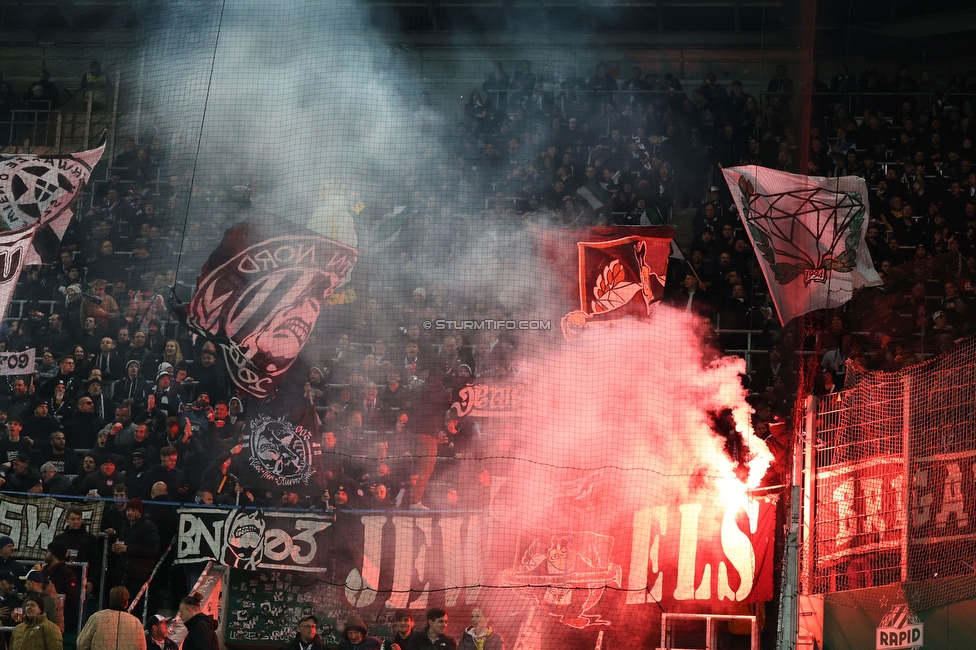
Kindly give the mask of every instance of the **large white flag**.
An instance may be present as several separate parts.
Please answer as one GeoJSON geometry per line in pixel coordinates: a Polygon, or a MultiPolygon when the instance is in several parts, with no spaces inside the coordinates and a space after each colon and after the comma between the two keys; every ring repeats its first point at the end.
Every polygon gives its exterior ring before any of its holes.
{"type": "Polygon", "coordinates": [[[837,178],[811,177],[787,173],[756,166],[722,169],[746,230],[754,246],[781,323],[811,311],[839,306],[847,302],[858,287],[882,285],[864,241],[865,233],[870,220],[867,187],[863,179],[852,176],[837,178]]]}
{"type": "Polygon", "coordinates": [[[0,318],[5,315],[23,267],[41,261],[32,244],[35,233],[42,227],[50,227],[58,238],[62,237],[72,216],[71,204],[87,182],[92,170],[104,151],[104,146],[76,154],[56,156],[16,155],[0,157],[0,318]]]}

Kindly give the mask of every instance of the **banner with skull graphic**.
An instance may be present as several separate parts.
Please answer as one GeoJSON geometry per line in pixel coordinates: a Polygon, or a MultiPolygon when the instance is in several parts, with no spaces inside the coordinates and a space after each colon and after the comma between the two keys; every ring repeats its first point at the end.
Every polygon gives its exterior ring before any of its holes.
{"type": "Polygon", "coordinates": [[[358,258],[357,250],[271,214],[262,213],[230,228],[205,264],[198,278],[198,290],[184,313],[178,315],[191,331],[206,338],[221,348],[227,369],[234,385],[260,400],[271,396],[307,342],[326,301],[346,279],[358,258]]]}
{"type": "Polygon", "coordinates": [[[73,215],[71,207],[75,199],[87,182],[94,167],[104,152],[104,145],[99,148],[71,155],[55,156],[18,155],[0,158],[0,251],[0,314],[5,314],[24,266],[41,262],[41,257],[33,246],[34,235],[41,229],[48,227],[59,240],[64,233],[73,215]]]}
{"type": "Polygon", "coordinates": [[[288,418],[263,415],[250,420],[249,466],[263,482],[279,486],[307,486],[314,471],[312,460],[312,448],[317,439],[318,421],[314,407],[308,407],[288,418]]]}

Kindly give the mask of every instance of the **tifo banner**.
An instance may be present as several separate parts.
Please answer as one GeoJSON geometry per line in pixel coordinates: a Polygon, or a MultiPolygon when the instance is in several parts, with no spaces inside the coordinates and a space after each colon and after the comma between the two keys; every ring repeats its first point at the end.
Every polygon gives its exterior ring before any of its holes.
{"type": "Polygon", "coordinates": [[[267,512],[241,509],[223,510],[212,508],[180,508],[179,513],[178,542],[175,564],[186,564],[212,560],[231,567],[255,570],[259,568],[272,569],[288,569],[300,571],[320,571],[325,564],[326,553],[329,549],[323,533],[332,525],[333,516],[329,514],[292,512],[267,512]]]}
{"type": "Polygon", "coordinates": [[[856,288],[882,284],[863,239],[870,221],[867,186],[864,180],[855,176],[829,178],[802,176],[756,166],[722,169],[746,230],[757,252],[760,264],[782,324],[807,312],[839,306],[847,302],[856,288]]]}
{"type": "Polygon", "coordinates": [[[969,558],[976,540],[976,491],[972,477],[976,474],[976,440],[972,435],[972,397],[976,388],[976,340],[969,338],[940,356],[893,373],[855,370],[853,387],[816,402],[813,486],[812,541],[807,551],[810,592],[832,594],[886,584],[936,582],[929,590],[916,590],[912,606],[921,611],[976,595],[969,558]]]}
{"type": "Polygon", "coordinates": [[[482,513],[342,512],[338,514],[205,508],[180,508],[176,565],[213,560],[231,567],[252,570],[284,569],[321,575],[343,586],[347,605],[404,608],[419,600],[426,602],[439,593],[448,606],[457,603],[462,591],[470,603],[482,587],[513,587],[573,628],[607,623],[600,602],[606,590],[623,591],[628,605],[658,602],[679,605],[761,602],[772,597],[772,557],[775,503],[745,500],[726,504],[691,503],[638,510],[625,526],[596,530],[545,530],[527,527],[510,534],[482,513]]]}
{"type": "Polygon", "coordinates": [[[35,233],[42,228],[49,227],[59,240],[64,235],[73,214],[71,208],[73,201],[88,181],[91,171],[102,155],[104,147],[70,155],[44,157],[33,155],[19,155],[0,158],[0,251],[0,314],[6,314],[23,266],[42,262],[41,257],[32,244],[35,233]]]}
{"type": "Polygon", "coordinates": [[[33,347],[23,352],[6,352],[0,353],[0,375],[19,375],[30,374],[34,371],[36,350],[33,347]]]}
{"type": "Polygon", "coordinates": [[[67,502],[48,497],[24,498],[5,495],[0,495],[0,534],[11,536],[14,541],[17,560],[44,561],[47,547],[57,534],[63,531],[67,522],[66,511],[68,507],[78,507],[82,509],[84,522],[92,530],[97,530],[101,521],[103,509],[103,502],[67,502]]]}
{"type": "Polygon", "coordinates": [[[262,399],[272,395],[310,337],[325,302],[346,279],[358,257],[357,250],[283,219],[262,213],[230,228],[203,268],[197,280],[198,289],[185,312],[178,314],[191,331],[206,338],[222,349],[227,369],[234,384],[249,394],[262,399]]]}
{"type": "Polygon", "coordinates": [[[816,477],[818,510],[817,523],[820,533],[818,537],[817,558],[820,565],[832,565],[856,555],[867,555],[881,551],[900,549],[905,530],[905,488],[904,461],[902,457],[888,455],[860,462],[841,463],[818,471],[816,477]]]}
{"type": "Polygon", "coordinates": [[[512,384],[472,382],[458,390],[458,399],[451,404],[458,417],[490,417],[517,414],[522,407],[526,394],[526,388],[520,384],[512,384]]]}

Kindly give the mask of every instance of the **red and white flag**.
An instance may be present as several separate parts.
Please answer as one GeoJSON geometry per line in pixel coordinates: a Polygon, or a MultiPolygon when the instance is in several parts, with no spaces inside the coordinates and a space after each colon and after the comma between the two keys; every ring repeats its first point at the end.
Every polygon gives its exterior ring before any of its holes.
{"type": "Polygon", "coordinates": [[[22,267],[42,261],[32,245],[34,236],[40,228],[49,227],[60,240],[63,235],[73,214],[71,208],[74,200],[86,184],[93,168],[104,152],[104,145],[95,149],[75,154],[56,156],[19,155],[0,157],[0,316],[5,314],[14,293],[22,267]]]}
{"type": "Polygon", "coordinates": [[[851,176],[836,178],[811,177],[787,173],[756,166],[725,168],[723,172],[744,225],[755,249],[781,323],[811,311],[843,305],[851,298],[855,289],[882,284],[864,241],[866,229],[870,221],[867,186],[862,178],[851,176]]]}

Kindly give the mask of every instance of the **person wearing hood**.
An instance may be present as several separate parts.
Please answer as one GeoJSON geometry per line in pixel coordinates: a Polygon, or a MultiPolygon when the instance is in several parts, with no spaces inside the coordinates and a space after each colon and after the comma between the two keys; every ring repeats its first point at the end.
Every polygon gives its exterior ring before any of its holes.
{"type": "Polygon", "coordinates": [[[217,624],[213,618],[201,611],[201,597],[197,594],[193,594],[182,599],[179,606],[179,614],[186,628],[187,633],[182,646],[182,650],[220,650],[216,632],[217,624]]]}
{"type": "Polygon", "coordinates": [[[299,622],[296,633],[296,637],[289,642],[281,646],[281,650],[324,650],[326,646],[324,642],[317,633],[318,624],[318,620],[315,616],[309,615],[302,618],[299,622]]]}
{"type": "Polygon", "coordinates": [[[63,650],[62,634],[57,625],[49,621],[43,610],[43,604],[40,598],[31,595],[24,602],[24,620],[13,629],[11,640],[11,647],[20,650],[63,650]]]}
{"type": "Polygon", "coordinates": [[[368,629],[363,619],[353,614],[346,622],[344,626],[343,637],[338,646],[339,650],[377,650],[381,647],[382,643],[379,638],[368,636],[368,629]]]}
{"type": "Polygon", "coordinates": [[[483,607],[477,606],[471,611],[471,619],[472,625],[465,630],[458,645],[458,650],[505,650],[504,639],[488,625],[488,617],[483,607]]]}

